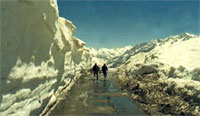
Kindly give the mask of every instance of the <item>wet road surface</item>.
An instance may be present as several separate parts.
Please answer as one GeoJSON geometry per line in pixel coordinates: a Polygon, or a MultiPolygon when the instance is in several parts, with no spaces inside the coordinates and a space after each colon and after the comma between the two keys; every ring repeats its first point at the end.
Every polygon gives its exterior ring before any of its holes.
{"type": "Polygon", "coordinates": [[[119,83],[114,74],[115,73],[108,73],[108,76],[105,80],[101,74],[100,77],[98,81],[92,75],[88,75],[83,77],[77,81],[77,83],[73,86],[68,95],[64,94],[60,96],[60,99],[62,99],[51,113],[50,116],[61,115],[66,115],[64,116],[73,115],[122,115],[141,116],[146,115],[142,110],[138,108],[138,105],[134,103],[130,100],[129,99],[126,92],[125,91],[121,91],[120,88],[119,83]]]}

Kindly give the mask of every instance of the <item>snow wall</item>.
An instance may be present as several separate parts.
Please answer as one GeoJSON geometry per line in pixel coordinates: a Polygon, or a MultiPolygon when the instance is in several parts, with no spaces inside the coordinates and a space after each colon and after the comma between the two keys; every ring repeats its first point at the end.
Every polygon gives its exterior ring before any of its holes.
{"type": "Polygon", "coordinates": [[[1,1],[1,76],[1,86],[0,103],[0,116],[16,115],[15,116],[39,115],[50,102],[55,101],[56,97],[55,96],[65,88],[68,88],[69,83],[74,83],[80,76],[80,72],[86,70],[91,61],[89,50],[85,47],[85,43],[72,35],[75,33],[76,27],[71,22],[63,18],[58,15],[57,0],[44,0],[40,1],[28,0],[17,0],[13,1],[1,1]]]}

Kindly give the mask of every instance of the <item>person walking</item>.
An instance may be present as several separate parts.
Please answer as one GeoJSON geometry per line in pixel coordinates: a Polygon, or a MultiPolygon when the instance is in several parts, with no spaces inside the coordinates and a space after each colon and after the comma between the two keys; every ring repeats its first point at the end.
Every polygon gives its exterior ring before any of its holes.
{"type": "Polygon", "coordinates": [[[96,78],[98,81],[98,76],[99,68],[97,64],[95,62],[95,64],[92,69],[94,74],[94,78],[95,76],[96,74],[96,78]]]}
{"type": "Polygon", "coordinates": [[[107,76],[107,71],[108,69],[105,63],[102,67],[102,71],[104,76],[104,80],[107,76]]]}

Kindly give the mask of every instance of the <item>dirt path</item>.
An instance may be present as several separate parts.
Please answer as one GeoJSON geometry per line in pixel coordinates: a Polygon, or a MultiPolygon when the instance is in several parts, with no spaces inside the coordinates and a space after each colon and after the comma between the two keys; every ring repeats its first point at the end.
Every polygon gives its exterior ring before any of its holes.
{"type": "Polygon", "coordinates": [[[126,92],[120,90],[119,82],[113,73],[109,73],[107,78],[105,81],[102,77],[102,75],[100,75],[100,79],[97,81],[92,75],[88,75],[80,79],[71,90],[68,95],[63,95],[59,97],[64,98],[66,99],[60,101],[56,107],[51,113],[50,115],[52,116],[59,115],[133,115],[142,115],[142,116],[146,114],[143,111],[139,109],[137,104],[133,103],[128,97],[126,92]]]}

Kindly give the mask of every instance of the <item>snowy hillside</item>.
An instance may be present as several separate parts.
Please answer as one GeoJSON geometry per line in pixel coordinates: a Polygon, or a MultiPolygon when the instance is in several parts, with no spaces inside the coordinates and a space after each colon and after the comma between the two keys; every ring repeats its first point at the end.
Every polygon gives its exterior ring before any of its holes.
{"type": "Polygon", "coordinates": [[[120,76],[119,77],[125,86],[127,88],[133,90],[134,94],[132,95],[135,100],[142,102],[144,110],[151,114],[163,115],[163,113],[181,115],[181,114],[190,115],[200,115],[199,103],[200,103],[200,55],[200,37],[187,33],[179,35],[171,36],[165,39],[157,39],[145,44],[141,44],[132,48],[121,56],[115,59],[112,66],[114,67],[118,67],[117,70],[120,76]],[[173,98],[176,101],[172,101],[173,98]],[[166,105],[170,103],[170,106],[166,105]],[[143,94],[140,93],[143,91],[143,94]],[[168,110],[165,108],[168,107],[168,110]],[[158,112],[156,111],[161,110],[158,112]]]}
{"type": "Polygon", "coordinates": [[[88,48],[90,49],[90,53],[92,57],[92,61],[93,63],[102,64],[107,63],[112,59],[116,57],[118,57],[126,52],[126,51],[131,49],[133,47],[131,46],[124,46],[126,47],[119,48],[109,49],[105,48],[97,49],[99,50],[92,48],[88,48]]]}
{"type": "Polygon", "coordinates": [[[70,88],[80,76],[80,72],[87,68],[90,65],[91,59],[88,49],[84,46],[84,42],[73,36],[75,32],[76,28],[71,22],[58,16],[57,1],[53,0],[37,1],[28,1],[20,0],[18,1],[1,1],[1,29],[3,30],[1,33],[1,79],[0,110],[0,116],[7,116],[9,115],[18,116],[39,115],[43,111],[45,107],[56,101],[56,96],[64,89],[70,89],[70,88]]]}
{"type": "MultiPolygon", "coordinates": [[[[114,63],[116,63],[121,62],[122,66],[125,66],[127,70],[128,69],[133,68],[133,66],[140,64],[149,65],[157,65],[158,69],[164,71],[175,69],[180,69],[191,72],[200,68],[200,38],[196,36],[191,34],[186,33],[181,35],[171,36],[165,39],[154,40],[147,44],[139,45],[139,47],[134,47],[130,50],[126,52],[121,56],[116,59],[114,63]]],[[[175,77],[178,76],[179,71],[175,71],[174,74],[169,76],[175,77]]],[[[187,75],[183,76],[179,75],[181,79],[181,77],[188,78],[187,75]]],[[[164,72],[167,73],[169,72],[164,72]]]]}

